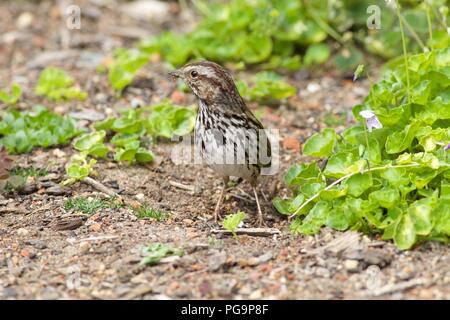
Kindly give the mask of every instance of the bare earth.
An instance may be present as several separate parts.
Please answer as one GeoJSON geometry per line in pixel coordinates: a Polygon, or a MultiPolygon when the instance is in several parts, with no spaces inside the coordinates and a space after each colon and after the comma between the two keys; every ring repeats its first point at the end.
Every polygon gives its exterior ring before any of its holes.
{"type": "MultiPolygon", "coordinates": [[[[91,216],[63,209],[67,198],[79,196],[105,198],[103,194],[82,182],[64,189],[58,185],[64,178],[64,167],[74,150],[69,146],[45,150],[38,149],[29,154],[18,157],[18,165],[23,167],[48,168],[50,175],[30,180],[24,192],[0,195],[0,299],[210,299],[446,299],[450,298],[450,251],[448,246],[436,243],[419,244],[413,251],[398,251],[392,243],[382,242],[376,237],[349,232],[343,233],[325,229],[316,237],[294,236],[289,233],[289,222],[272,207],[270,198],[277,194],[288,194],[282,182],[282,174],[294,162],[307,160],[300,156],[301,145],[308,136],[326,126],[327,118],[341,119],[337,130],[342,130],[351,120],[351,107],[364,99],[368,84],[364,82],[354,84],[344,75],[328,71],[298,72],[289,76],[288,81],[299,89],[299,94],[277,107],[250,106],[259,113],[266,128],[280,128],[281,167],[278,176],[261,178],[260,189],[270,200],[262,201],[268,226],[281,230],[281,235],[261,237],[242,235],[237,239],[212,234],[211,230],[219,227],[212,222],[212,213],[220,188],[220,180],[209,169],[194,165],[174,165],[169,157],[174,145],[163,141],[152,148],[159,160],[151,166],[128,166],[99,160],[95,179],[129,199],[148,202],[152,208],[169,214],[169,218],[161,222],[149,219],[137,219],[131,208],[103,209],[91,216]],[[141,247],[158,242],[184,251],[183,257],[168,257],[156,266],[140,266],[141,247]]],[[[129,17],[116,5],[101,5],[101,1],[78,1],[85,15],[81,30],[67,31],[57,5],[50,1],[0,3],[0,89],[17,81],[25,92],[19,107],[24,110],[39,102],[62,114],[83,110],[88,115],[95,111],[105,115],[115,114],[139,100],[148,105],[166,97],[183,104],[195,103],[193,96],[175,91],[175,86],[166,75],[168,69],[155,56],[119,99],[108,85],[107,76],[96,73],[97,64],[106,62],[113,48],[121,46],[131,47],[141,35],[155,33],[168,22],[151,25],[129,17]],[[64,67],[88,93],[89,97],[85,102],[50,103],[34,95],[33,91],[40,69],[49,65],[64,67]],[[31,15],[32,23],[25,25],[24,11],[31,15]]],[[[242,210],[248,215],[244,227],[252,227],[257,206],[245,195],[252,192],[249,185],[242,183],[228,192],[223,208],[224,215],[242,210]]],[[[171,5],[171,13],[166,19],[175,21],[175,29],[190,19],[177,17],[178,5],[171,5]]],[[[90,120],[80,119],[80,125],[90,125],[90,120]]],[[[236,75],[246,77],[249,73],[236,75]]]]}

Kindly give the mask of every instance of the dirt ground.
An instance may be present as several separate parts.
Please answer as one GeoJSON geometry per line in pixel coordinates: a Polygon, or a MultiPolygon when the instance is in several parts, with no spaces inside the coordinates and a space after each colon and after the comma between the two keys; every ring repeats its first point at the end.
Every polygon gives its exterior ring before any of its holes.
{"type": "MultiPolygon", "coordinates": [[[[242,235],[237,238],[213,234],[210,230],[219,228],[212,220],[212,212],[220,190],[220,181],[210,169],[195,165],[174,165],[169,156],[174,144],[161,142],[152,148],[159,160],[151,166],[128,166],[109,161],[99,161],[95,179],[130,199],[145,201],[153,208],[169,214],[168,220],[138,219],[129,207],[102,209],[91,216],[64,209],[66,199],[79,196],[105,198],[103,194],[82,182],[63,189],[58,183],[64,179],[64,167],[73,152],[71,146],[49,149],[36,149],[30,154],[19,156],[17,164],[22,167],[47,168],[49,174],[31,181],[24,192],[0,195],[0,299],[355,299],[450,299],[450,251],[448,246],[436,243],[420,244],[411,251],[398,251],[392,243],[351,232],[336,232],[326,228],[317,236],[292,236],[289,231],[289,222],[272,207],[270,198],[277,194],[286,194],[282,179],[283,171],[297,161],[304,161],[299,151],[306,137],[334,121],[340,131],[351,121],[351,107],[363,100],[369,85],[364,81],[353,84],[349,78],[329,68],[322,70],[302,71],[289,75],[288,81],[297,87],[299,93],[276,107],[250,106],[261,113],[265,128],[280,128],[281,167],[277,176],[262,177],[259,188],[270,201],[262,200],[268,226],[280,230],[280,234],[267,237],[242,235]],[[153,266],[140,265],[142,247],[157,242],[185,251],[183,256],[164,258],[160,264],[153,266]]],[[[175,86],[167,76],[167,68],[156,56],[141,72],[122,97],[118,98],[108,85],[107,76],[95,72],[98,64],[106,63],[113,49],[122,46],[131,47],[140,37],[153,34],[169,26],[176,29],[193,21],[191,14],[181,14],[177,4],[170,4],[170,13],[152,24],[132,17],[119,5],[101,0],[77,1],[82,9],[82,26],[80,30],[67,30],[59,7],[64,1],[27,2],[23,1],[0,1],[0,88],[17,81],[25,90],[19,106],[21,110],[40,103],[61,114],[80,111],[84,114],[114,115],[140,101],[150,105],[168,96],[188,104],[196,102],[190,94],[173,94],[175,86]],[[33,95],[33,89],[40,70],[48,65],[64,67],[90,95],[85,102],[51,103],[33,95]]],[[[222,211],[227,214],[242,210],[248,213],[244,227],[252,227],[256,206],[245,194],[252,192],[249,185],[242,183],[228,193],[222,211]]],[[[89,117],[81,116],[80,125],[90,125],[89,117]]]]}

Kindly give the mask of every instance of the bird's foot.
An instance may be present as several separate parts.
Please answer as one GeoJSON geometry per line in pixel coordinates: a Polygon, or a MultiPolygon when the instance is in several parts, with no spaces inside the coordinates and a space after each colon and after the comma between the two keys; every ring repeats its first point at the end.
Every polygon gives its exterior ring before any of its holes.
{"type": "Polygon", "coordinates": [[[267,225],[262,215],[263,214],[258,214],[258,216],[256,220],[256,223],[258,227],[267,227],[267,225]]]}

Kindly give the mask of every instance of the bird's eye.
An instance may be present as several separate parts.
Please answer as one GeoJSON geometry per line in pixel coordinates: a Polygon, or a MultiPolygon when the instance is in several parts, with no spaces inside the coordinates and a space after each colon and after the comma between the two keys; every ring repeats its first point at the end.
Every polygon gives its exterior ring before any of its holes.
{"type": "Polygon", "coordinates": [[[194,70],[192,71],[191,72],[191,76],[192,78],[196,78],[198,76],[198,72],[194,70]]]}

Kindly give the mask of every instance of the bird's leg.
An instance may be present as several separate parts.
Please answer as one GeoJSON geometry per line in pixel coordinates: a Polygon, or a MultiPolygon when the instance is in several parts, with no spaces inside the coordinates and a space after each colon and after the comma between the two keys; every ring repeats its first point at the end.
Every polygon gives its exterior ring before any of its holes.
{"type": "Polygon", "coordinates": [[[257,192],[255,186],[252,186],[255,197],[256,202],[257,206],[258,212],[257,222],[259,226],[266,225],[264,220],[262,212],[259,201],[257,192]]]}
{"type": "Polygon", "coordinates": [[[214,220],[216,224],[219,217],[220,220],[221,218],[221,217],[219,213],[220,212],[220,208],[222,204],[224,196],[227,186],[229,178],[227,177],[225,178],[224,176],[223,180],[223,184],[221,192],[215,208],[214,213],[214,220]]]}

